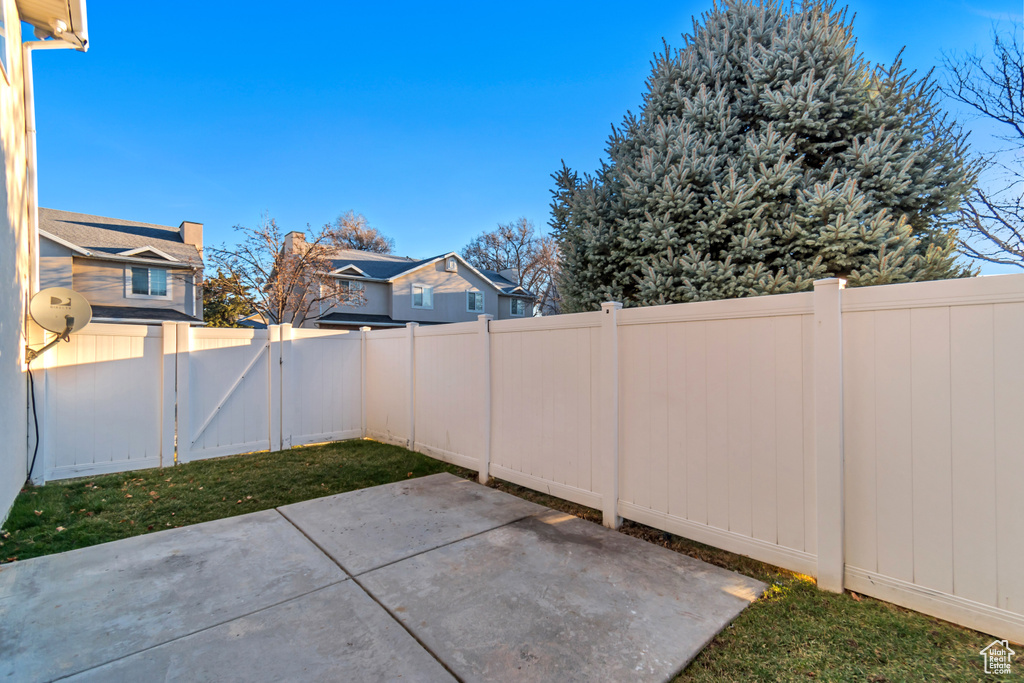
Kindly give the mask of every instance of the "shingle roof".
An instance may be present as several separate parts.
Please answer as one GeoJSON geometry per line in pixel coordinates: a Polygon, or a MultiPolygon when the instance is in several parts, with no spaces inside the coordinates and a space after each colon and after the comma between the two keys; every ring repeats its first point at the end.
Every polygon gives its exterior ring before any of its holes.
{"type": "Polygon", "coordinates": [[[121,252],[141,247],[153,247],[181,261],[203,263],[196,246],[184,243],[177,228],[44,208],[39,208],[40,229],[83,249],[108,255],[115,255],[121,252]]]}
{"type": "Polygon", "coordinates": [[[518,293],[513,294],[512,291],[521,285],[514,282],[494,271],[480,269],[480,272],[489,279],[505,294],[516,296],[520,296],[524,298],[534,298],[534,295],[524,288],[518,293]]]}
{"type": "Polygon", "coordinates": [[[427,263],[437,257],[420,260],[416,260],[409,258],[355,250],[336,250],[332,256],[332,264],[334,269],[342,268],[348,265],[353,265],[365,273],[366,277],[377,279],[388,279],[417,266],[427,263]]]}
{"type": "Polygon", "coordinates": [[[176,310],[163,308],[153,308],[97,305],[92,305],[93,319],[101,318],[106,319],[123,319],[150,320],[156,323],[163,321],[188,322],[203,322],[198,319],[176,310]]]}
{"type": "MultiPolygon", "coordinates": [[[[339,324],[348,324],[371,325],[375,324],[398,325],[404,325],[408,322],[413,321],[398,320],[394,319],[387,315],[379,314],[358,314],[334,312],[320,317],[316,319],[316,323],[339,324]]],[[[422,325],[438,324],[431,321],[415,321],[422,325]]]]}
{"type": "MultiPolygon", "coordinates": [[[[332,256],[332,267],[335,271],[351,264],[360,269],[368,278],[386,280],[405,272],[434,261],[448,255],[446,253],[419,260],[409,258],[355,250],[336,250],[332,256]]],[[[520,285],[493,271],[477,269],[504,294],[533,298],[533,294],[523,289],[521,293],[512,294],[512,290],[520,285]]]]}

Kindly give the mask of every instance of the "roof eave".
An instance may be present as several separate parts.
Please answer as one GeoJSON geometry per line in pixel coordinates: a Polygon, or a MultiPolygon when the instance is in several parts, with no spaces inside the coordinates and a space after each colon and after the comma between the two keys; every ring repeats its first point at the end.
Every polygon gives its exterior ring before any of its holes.
{"type": "Polygon", "coordinates": [[[61,4],[65,11],[55,14],[47,9],[52,7],[52,3],[41,3],[34,0],[17,0],[16,4],[22,20],[33,26],[36,37],[42,40],[49,38],[67,43],[79,51],[85,52],[88,48],[88,38],[86,0],[64,0],[61,4]],[[63,23],[62,29],[58,22],[63,23]]]}

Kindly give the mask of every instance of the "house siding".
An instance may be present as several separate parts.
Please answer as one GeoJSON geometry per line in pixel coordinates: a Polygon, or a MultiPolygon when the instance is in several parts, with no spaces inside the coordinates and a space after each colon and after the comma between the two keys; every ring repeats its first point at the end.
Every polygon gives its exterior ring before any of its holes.
{"type": "Polygon", "coordinates": [[[26,479],[28,463],[27,422],[27,377],[23,360],[27,336],[27,301],[30,294],[31,252],[25,129],[24,73],[21,44],[21,25],[14,0],[0,0],[6,32],[8,79],[0,78],[0,145],[3,203],[6,210],[0,212],[0,296],[0,388],[0,432],[3,436],[3,446],[0,450],[0,523],[5,519],[14,500],[26,479]]]}
{"type": "Polygon", "coordinates": [[[480,313],[467,311],[466,302],[466,290],[475,289],[484,293],[485,307],[484,313],[499,317],[498,295],[492,286],[460,263],[458,273],[445,272],[444,261],[439,261],[395,280],[393,284],[393,308],[392,317],[399,320],[433,322],[459,322],[475,320],[480,313]],[[412,308],[412,287],[415,283],[433,287],[433,309],[412,308]]]}
{"type": "MultiPolygon", "coordinates": [[[[364,282],[364,292],[366,300],[366,304],[362,306],[345,306],[325,307],[323,311],[324,315],[336,312],[341,313],[383,315],[390,315],[391,287],[388,283],[376,282],[364,282]]],[[[312,321],[308,321],[307,326],[314,326],[312,321]]]]}
{"type": "Polygon", "coordinates": [[[122,263],[110,262],[79,257],[73,260],[73,289],[83,295],[92,305],[128,306],[176,310],[183,313],[193,314],[191,308],[186,307],[186,295],[193,291],[193,287],[186,287],[186,278],[192,278],[189,271],[168,269],[168,285],[171,295],[170,299],[126,297],[125,273],[126,265],[122,263]]]}
{"type": "Polygon", "coordinates": [[[41,236],[39,241],[40,247],[40,288],[58,287],[73,288],[73,252],[68,248],[41,236]]]}

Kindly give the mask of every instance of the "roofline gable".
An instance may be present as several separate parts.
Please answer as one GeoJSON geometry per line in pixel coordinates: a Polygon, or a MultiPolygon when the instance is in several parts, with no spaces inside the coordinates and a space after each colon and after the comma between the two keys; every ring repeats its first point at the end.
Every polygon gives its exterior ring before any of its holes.
{"type": "Polygon", "coordinates": [[[93,256],[93,253],[66,240],[39,228],[38,233],[41,237],[43,237],[55,243],[70,249],[79,254],[86,256],[93,256]]]}
{"type": "Polygon", "coordinates": [[[149,251],[169,261],[176,262],[180,262],[179,260],[154,247],[148,245],[116,253],[120,256],[136,256],[143,252],[149,251]]]}
{"type": "Polygon", "coordinates": [[[503,293],[502,289],[498,286],[488,277],[479,270],[466,261],[463,257],[456,252],[447,252],[422,263],[412,268],[397,274],[388,279],[388,282],[393,282],[400,278],[437,263],[450,257],[455,257],[467,268],[495,290],[499,293],[503,293]]]}

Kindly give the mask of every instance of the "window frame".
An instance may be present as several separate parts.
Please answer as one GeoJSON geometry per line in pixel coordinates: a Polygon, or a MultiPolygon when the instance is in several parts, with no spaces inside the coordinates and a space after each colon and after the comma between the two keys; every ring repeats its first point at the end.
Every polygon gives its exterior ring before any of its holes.
{"type": "Polygon", "coordinates": [[[10,86],[10,77],[8,71],[8,64],[10,63],[9,42],[7,35],[5,18],[0,11],[0,54],[0,70],[6,83],[10,86]]]}
{"type": "Polygon", "coordinates": [[[510,299],[510,317],[526,317],[526,300],[514,297],[510,299]],[[518,301],[523,307],[521,313],[515,313],[515,305],[518,301]]]}
{"type": "Polygon", "coordinates": [[[365,292],[365,282],[356,280],[342,278],[338,278],[335,284],[335,295],[341,298],[350,295],[355,291],[365,292]]]}
{"type": "Polygon", "coordinates": [[[434,306],[433,305],[434,298],[433,297],[433,286],[419,283],[411,283],[410,294],[410,302],[411,308],[421,310],[433,310],[434,306]],[[422,299],[422,295],[429,291],[430,295],[430,305],[416,305],[415,300],[415,290],[417,287],[421,288],[421,301],[422,299]]]}
{"type": "Polygon", "coordinates": [[[173,300],[172,284],[173,280],[171,269],[145,265],[131,264],[125,264],[125,298],[132,299],[167,300],[173,300]],[[156,270],[163,271],[165,275],[166,294],[162,295],[146,294],[138,294],[133,291],[133,268],[147,269],[147,291],[152,292],[152,271],[156,270]]]}
{"type": "MultiPolygon", "coordinates": [[[[483,314],[486,309],[486,297],[483,291],[476,289],[465,289],[466,297],[466,308],[467,312],[472,313],[483,314]],[[470,295],[479,295],[481,305],[479,309],[470,307],[469,303],[470,295]]],[[[475,304],[476,297],[474,297],[474,302],[475,304]]]]}

